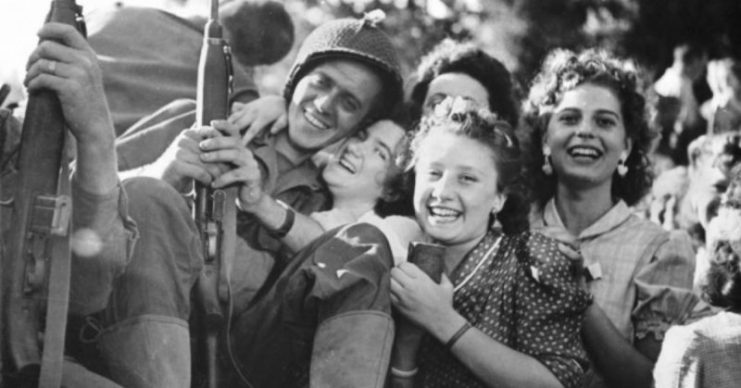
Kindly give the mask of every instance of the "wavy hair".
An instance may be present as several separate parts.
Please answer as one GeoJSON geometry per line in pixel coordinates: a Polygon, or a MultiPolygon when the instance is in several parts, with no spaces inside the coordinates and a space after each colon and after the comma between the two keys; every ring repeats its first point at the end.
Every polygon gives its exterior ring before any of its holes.
{"type": "MultiPolygon", "coordinates": [[[[497,172],[497,190],[506,196],[506,201],[497,216],[504,233],[510,234],[523,232],[529,228],[528,217],[530,203],[522,176],[522,156],[518,141],[511,127],[506,121],[500,120],[496,114],[484,109],[473,109],[464,102],[463,106],[457,102],[463,99],[449,98],[438,104],[434,112],[423,116],[403,160],[407,171],[412,171],[416,165],[421,144],[434,132],[442,131],[475,140],[491,150],[493,165],[497,172]]],[[[493,226],[495,221],[492,217],[489,227],[493,226]]]]}
{"type": "Polygon", "coordinates": [[[550,53],[544,62],[541,70],[534,79],[524,107],[524,122],[529,126],[531,143],[527,174],[532,178],[532,187],[538,204],[542,206],[555,195],[556,179],[555,173],[549,176],[543,173],[541,167],[545,161],[541,145],[553,111],[562,99],[564,93],[584,84],[591,84],[607,88],[616,95],[620,104],[627,138],[632,140],[633,148],[625,163],[628,168],[627,174],[623,177],[613,173],[612,196],[621,199],[629,205],[637,203],[650,189],[653,179],[651,163],[648,157],[652,141],[656,134],[649,124],[647,106],[637,69],[632,62],[620,59],[604,51],[591,49],[576,53],[561,48],[550,53]]]}
{"type": "Polygon", "coordinates": [[[519,105],[515,97],[511,74],[501,62],[483,51],[471,42],[460,42],[449,39],[444,39],[423,57],[416,71],[416,81],[412,87],[410,99],[410,110],[413,118],[420,118],[430,83],[438,76],[448,73],[461,73],[469,76],[476,80],[486,89],[488,96],[489,109],[513,127],[517,125],[519,118],[519,105]]]}

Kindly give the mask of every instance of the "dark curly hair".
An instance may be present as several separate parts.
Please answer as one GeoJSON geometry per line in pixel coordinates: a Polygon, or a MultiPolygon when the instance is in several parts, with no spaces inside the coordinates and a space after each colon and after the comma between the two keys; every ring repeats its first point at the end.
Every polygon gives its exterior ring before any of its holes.
{"type": "Polygon", "coordinates": [[[740,254],[741,245],[738,241],[736,244],[724,240],[715,244],[713,255],[708,271],[700,286],[702,297],[710,304],[717,307],[726,308],[737,313],[741,313],[741,283],[740,254]]]}
{"type": "Polygon", "coordinates": [[[558,48],[548,55],[539,73],[534,79],[524,107],[524,121],[531,131],[530,138],[531,143],[527,174],[532,180],[532,187],[538,204],[542,206],[555,195],[556,179],[555,173],[550,175],[544,174],[541,168],[544,162],[541,144],[553,111],[560,102],[565,92],[573,89],[582,84],[591,84],[604,87],[615,93],[621,105],[621,110],[627,137],[632,140],[633,148],[625,163],[628,168],[627,174],[623,177],[613,174],[612,196],[623,200],[629,205],[636,204],[650,189],[653,179],[651,163],[648,157],[652,140],[656,135],[655,131],[649,126],[647,106],[638,72],[631,62],[617,58],[604,51],[590,49],[578,53],[558,48]]]}
{"type": "MultiPolygon", "coordinates": [[[[504,233],[512,234],[526,231],[529,227],[528,218],[530,203],[522,177],[522,156],[518,141],[510,125],[488,110],[482,109],[475,110],[465,109],[458,110],[455,106],[455,99],[448,98],[437,106],[434,113],[427,114],[421,119],[414,137],[402,161],[406,166],[407,171],[414,171],[420,146],[430,134],[436,131],[443,131],[474,140],[486,146],[492,151],[494,165],[498,174],[497,189],[506,196],[506,201],[497,216],[504,233]]],[[[494,223],[493,217],[490,221],[490,228],[494,223]]]]}
{"type": "Polygon", "coordinates": [[[486,89],[488,96],[489,109],[513,127],[517,125],[519,118],[519,105],[515,97],[514,88],[511,74],[501,62],[484,52],[473,43],[469,42],[460,42],[449,39],[445,39],[437,45],[427,54],[421,60],[416,72],[416,80],[411,89],[410,102],[410,111],[413,118],[420,119],[430,83],[438,76],[448,73],[460,73],[468,75],[479,82],[486,89]]]}
{"type": "Polygon", "coordinates": [[[413,216],[414,214],[412,195],[413,189],[409,182],[403,161],[413,135],[413,126],[407,111],[401,109],[396,109],[388,120],[393,122],[405,130],[405,134],[395,151],[398,151],[396,157],[384,178],[383,185],[383,195],[376,203],[374,210],[379,216],[384,217],[391,215],[396,215],[413,216]]]}

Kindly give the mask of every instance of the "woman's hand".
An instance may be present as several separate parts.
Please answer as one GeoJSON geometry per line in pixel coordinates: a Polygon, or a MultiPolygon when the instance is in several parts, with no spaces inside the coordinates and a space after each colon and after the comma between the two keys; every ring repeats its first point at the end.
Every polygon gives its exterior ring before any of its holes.
{"type": "Polygon", "coordinates": [[[287,126],[287,117],[285,100],[280,96],[265,96],[245,104],[237,102],[233,103],[232,108],[232,114],[228,117],[228,122],[239,130],[247,129],[242,136],[242,144],[247,145],[252,139],[260,134],[270,124],[269,130],[271,134],[275,134],[279,132],[287,126]]]}
{"type": "Polygon", "coordinates": [[[391,270],[391,301],[398,311],[417,325],[432,332],[434,323],[442,321],[446,318],[457,315],[453,307],[453,286],[449,279],[443,274],[440,284],[437,284],[417,266],[408,262],[404,262],[391,270]]]}
{"type": "Polygon", "coordinates": [[[576,237],[567,230],[561,227],[553,226],[545,226],[545,227],[534,229],[534,231],[542,234],[559,242],[558,246],[561,253],[571,261],[572,274],[579,284],[582,289],[587,290],[586,279],[584,275],[584,269],[585,265],[583,256],[580,249],[580,244],[576,237]]]}

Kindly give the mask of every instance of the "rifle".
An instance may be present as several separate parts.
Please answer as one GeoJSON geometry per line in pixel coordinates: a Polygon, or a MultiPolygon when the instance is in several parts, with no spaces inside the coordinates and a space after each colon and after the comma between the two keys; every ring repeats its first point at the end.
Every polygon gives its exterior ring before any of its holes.
{"type": "MultiPolygon", "coordinates": [[[[61,104],[56,93],[50,90],[40,90],[29,95],[21,137],[21,143],[17,163],[18,179],[12,202],[11,226],[6,236],[7,254],[2,257],[2,331],[0,347],[4,380],[0,384],[5,387],[29,384],[28,378],[38,380],[38,387],[53,388],[61,386],[62,366],[69,294],[70,256],[68,232],[71,212],[71,199],[69,194],[68,161],[64,153],[66,130],[61,104]]],[[[75,26],[84,33],[81,9],[73,0],[53,0],[45,22],[60,22],[75,26]]]]}
{"type": "MultiPolygon", "coordinates": [[[[200,234],[204,260],[204,267],[197,281],[196,300],[200,315],[197,324],[205,334],[205,344],[199,344],[202,351],[196,353],[194,360],[200,355],[206,354],[205,362],[208,387],[214,388],[218,386],[217,363],[217,350],[219,335],[228,317],[225,318],[223,301],[228,300],[228,286],[226,292],[220,292],[220,285],[228,284],[228,272],[231,261],[235,254],[236,228],[235,188],[215,190],[196,181],[193,214],[195,222],[200,234]]],[[[209,19],[204,28],[204,38],[198,70],[198,75],[196,121],[202,125],[209,125],[213,119],[227,119],[231,75],[232,71],[230,49],[223,36],[222,28],[218,21],[218,0],[211,0],[211,10],[209,19]]]]}

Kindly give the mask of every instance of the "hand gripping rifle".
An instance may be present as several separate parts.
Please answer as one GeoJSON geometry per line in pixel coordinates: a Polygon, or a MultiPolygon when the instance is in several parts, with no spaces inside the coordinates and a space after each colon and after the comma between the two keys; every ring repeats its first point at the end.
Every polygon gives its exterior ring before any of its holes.
{"type": "MultiPolygon", "coordinates": [[[[236,233],[236,210],[235,206],[236,188],[220,189],[213,189],[196,181],[195,190],[194,219],[200,234],[204,260],[204,266],[195,290],[200,322],[196,322],[202,333],[205,329],[205,344],[199,344],[202,350],[194,356],[206,354],[205,365],[207,369],[208,387],[216,388],[218,382],[217,369],[217,348],[219,337],[225,322],[224,301],[229,299],[228,288],[220,293],[220,285],[228,284],[228,271],[235,253],[236,233]]],[[[212,120],[226,119],[228,114],[228,99],[232,71],[229,47],[223,36],[222,28],[218,21],[218,0],[211,0],[211,12],[210,17],[204,28],[204,38],[198,71],[198,85],[196,121],[201,125],[210,125],[212,120]]]]}
{"type": "MultiPolygon", "coordinates": [[[[69,228],[71,209],[68,163],[64,150],[66,133],[64,116],[58,96],[52,90],[40,90],[29,95],[17,163],[17,186],[12,199],[11,229],[5,237],[6,253],[2,258],[2,328],[0,348],[2,360],[3,387],[18,386],[38,377],[38,387],[60,387],[69,294],[70,271],[69,228]]],[[[53,0],[46,22],[60,22],[75,26],[84,33],[81,10],[74,0],[53,0]]]]}

